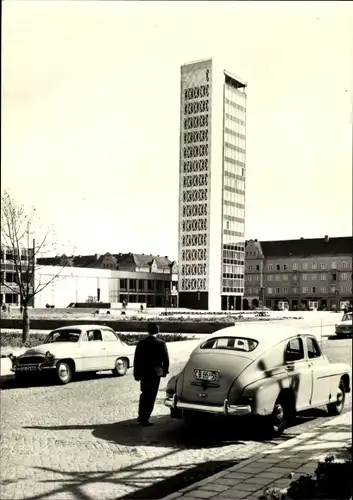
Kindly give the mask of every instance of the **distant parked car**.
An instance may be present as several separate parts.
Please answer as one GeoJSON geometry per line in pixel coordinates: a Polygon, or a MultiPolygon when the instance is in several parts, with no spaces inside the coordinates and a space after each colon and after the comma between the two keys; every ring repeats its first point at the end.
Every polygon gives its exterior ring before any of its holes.
{"type": "Polygon", "coordinates": [[[186,422],[198,424],[202,415],[216,415],[228,417],[247,416],[258,416],[262,421],[262,425],[273,435],[280,435],[298,412],[315,407],[326,405],[330,414],[337,415],[342,412],[345,401],[345,394],[350,392],[350,367],[342,363],[330,363],[321,351],[315,336],[307,333],[299,333],[295,328],[261,324],[256,328],[253,323],[224,328],[203,339],[192,353],[183,370],[177,375],[172,377],[167,383],[165,405],[170,408],[172,418],[184,418],[186,422]]]}
{"type": "Polygon", "coordinates": [[[103,325],[86,325],[68,326],[56,329],[50,333],[43,344],[29,349],[18,357],[10,356],[12,363],[12,369],[17,380],[22,383],[31,374],[39,374],[43,376],[49,373],[54,373],[61,384],[68,384],[76,372],[94,372],[110,370],[117,376],[123,376],[133,364],[134,348],[125,344],[111,328],[103,325]]]}
{"type": "Polygon", "coordinates": [[[340,337],[347,336],[352,336],[353,328],[352,324],[353,318],[352,312],[349,312],[344,314],[341,321],[335,325],[335,331],[336,335],[340,337]]]}

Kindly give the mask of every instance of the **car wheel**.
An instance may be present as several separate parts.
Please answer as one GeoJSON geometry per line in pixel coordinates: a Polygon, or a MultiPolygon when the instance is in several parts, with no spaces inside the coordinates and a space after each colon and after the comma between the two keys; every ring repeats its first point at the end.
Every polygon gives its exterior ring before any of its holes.
{"type": "Polygon", "coordinates": [[[327,406],[328,414],[331,416],[336,416],[341,414],[343,410],[345,402],[345,398],[346,394],[344,382],[341,380],[338,387],[337,400],[337,401],[333,403],[329,403],[327,406]]]}
{"type": "Polygon", "coordinates": [[[128,367],[128,361],[124,358],[118,358],[115,362],[115,367],[112,371],[114,376],[123,376],[127,373],[128,367]]]}
{"type": "Polygon", "coordinates": [[[273,409],[272,414],[265,418],[267,419],[267,427],[266,429],[272,437],[277,437],[281,436],[288,425],[295,417],[295,412],[289,399],[283,397],[279,397],[276,402],[273,409]]]}
{"type": "Polygon", "coordinates": [[[64,385],[69,383],[71,381],[73,373],[73,369],[70,363],[66,361],[59,361],[56,366],[56,372],[59,383],[64,385]]]}

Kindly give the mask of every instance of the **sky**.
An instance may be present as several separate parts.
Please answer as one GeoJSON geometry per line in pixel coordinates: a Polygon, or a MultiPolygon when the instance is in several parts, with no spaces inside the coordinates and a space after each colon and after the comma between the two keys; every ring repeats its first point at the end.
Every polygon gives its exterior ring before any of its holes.
{"type": "Polygon", "coordinates": [[[54,226],[59,239],[67,252],[75,254],[132,252],[151,253],[177,259],[178,234],[180,66],[187,62],[220,55],[227,63],[227,69],[247,81],[247,144],[246,237],[262,240],[293,239],[302,237],[347,236],[352,235],[352,113],[353,91],[353,2],[124,2],[7,0],[2,5],[2,190],[7,188],[18,203],[35,207],[43,222],[54,226]]]}

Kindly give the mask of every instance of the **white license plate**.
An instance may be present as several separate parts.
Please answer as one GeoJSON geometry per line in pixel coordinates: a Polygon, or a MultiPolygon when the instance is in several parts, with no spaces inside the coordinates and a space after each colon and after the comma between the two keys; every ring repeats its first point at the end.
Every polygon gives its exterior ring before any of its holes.
{"type": "Polygon", "coordinates": [[[218,381],[219,379],[219,372],[217,371],[213,371],[196,369],[194,371],[194,375],[195,379],[209,381],[218,381]]]}
{"type": "Polygon", "coordinates": [[[29,365],[27,366],[20,366],[16,367],[16,371],[39,371],[39,366],[35,365],[29,365]]]}

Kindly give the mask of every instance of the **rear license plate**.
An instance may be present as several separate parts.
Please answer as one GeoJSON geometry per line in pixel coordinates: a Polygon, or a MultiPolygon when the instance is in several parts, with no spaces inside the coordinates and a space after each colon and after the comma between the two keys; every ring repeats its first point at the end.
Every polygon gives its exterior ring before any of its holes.
{"type": "Polygon", "coordinates": [[[198,380],[213,381],[218,381],[219,379],[219,372],[217,371],[213,371],[196,369],[194,371],[194,378],[198,380]]]}
{"type": "Polygon", "coordinates": [[[16,371],[38,371],[40,370],[40,366],[34,365],[29,365],[25,366],[20,366],[16,367],[16,371]]]}

